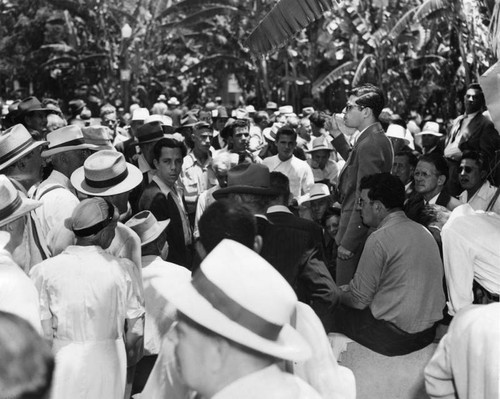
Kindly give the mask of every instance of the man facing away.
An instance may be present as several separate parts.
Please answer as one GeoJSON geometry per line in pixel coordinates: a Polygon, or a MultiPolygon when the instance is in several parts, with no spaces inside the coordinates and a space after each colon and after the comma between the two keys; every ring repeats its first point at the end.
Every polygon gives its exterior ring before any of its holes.
{"type": "Polygon", "coordinates": [[[391,144],[378,120],[385,103],[382,91],[373,85],[364,85],[353,90],[343,111],[345,127],[357,129],[360,133],[353,147],[351,147],[342,133],[338,124],[332,119],[332,128],[331,133],[334,138],[332,144],[346,161],[344,166],[339,175],[339,183],[340,201],[342,205],[340,224],[336,239],[338,246],[338,253],[336,277],[336,282],[340,285],[349,283],[355,272],[369,229],[363,225],[360,215],[356,210],[356,203],[360,196],[358,188],[362,178],[373,173],[390,172],[393,161],[393,152],[391,144]]]}
{"type": "Polygon", "coordinates": [[[437,245],[432,236],[424,227],[408,219],[402,210],[404,199],[404,187],[400,179],[388,173],[382,173],[364,177],[359,184],[361,192],[358,207],[363,224],[376,229],[368,238],[361,256],[357,271],[349,285],[342,286],[340,301],[343,306],[334,312],[334,330],[343,334],[374,351],[389,356],[397,356],[407,354],[425,347],[433,341],[435,334],[435,323],[442,318],[442,311],[445,300],[442,283],[443,269],[437,245]]]}

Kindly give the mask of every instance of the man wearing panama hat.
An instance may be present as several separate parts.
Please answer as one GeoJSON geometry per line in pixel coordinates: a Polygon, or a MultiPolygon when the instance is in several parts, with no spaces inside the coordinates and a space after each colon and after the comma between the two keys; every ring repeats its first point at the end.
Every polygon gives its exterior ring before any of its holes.
{"type": "Polygon", "coordinates": [[[27,320],[41,333],[41,329],[38,294],[34,285],[28,277],[14,260],[12,256],[16,248],[21,246],[26,225],[26,215],[42,204],[37,201],[21,197],[20,194],[6,176],[0,175],[0,310],[16,314],[27,320]]]}
{"type": "Polygon", "coordinates": [[[325,136],[322,135],[315,138],[312,142],[312,149],[305,151],[312,156],[307,161],[312,170],[315,183],[324,183],[333,186],[337,186],[339,169],[335,161],[330,159],[330,155],[334,151],[333,147],[329,141],[325,136]]]}
{"type": "Polygon", "coordinates": [[[297,303],[297,299],[291,287],[267,262],[249,248],[232,240],[223,240],[204,260],[190,282],[178,285],[165,292],[165,296],[178,309],[178,323],[171,334],[175,345],[175,360],[179,373],[187,385],[204,397],[221,399],[230,398],[319,398],[319,393],[299,378],[280,370],[278,360],[302,361],[310,357],[311,349],[302,337],[289,323],[297,303]]]}

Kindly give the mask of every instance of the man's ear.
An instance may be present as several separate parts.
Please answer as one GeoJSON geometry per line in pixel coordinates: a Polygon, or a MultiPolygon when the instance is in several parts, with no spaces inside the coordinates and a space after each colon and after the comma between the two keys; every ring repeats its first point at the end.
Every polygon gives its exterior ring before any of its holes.
{"type": "Polygon", "coordinates": [[[444,175],[439,175],[437,180],[437,184],[440,186],[444,186],[445,183],[447,179],[448,178],[444,175]]]}
{"type": "Polygon", "coordinates": [[[156,168],[154,169],[158,169],[159,164],[157,159],[153,159],[153,166],[156,168]]]}
{"type": "Polygon", "coordinates": [[[262,236],[258,235],[256,235],[254,241],[253,249],[258,255],[261,252],[263,244],[263,240],[262,236]]]}

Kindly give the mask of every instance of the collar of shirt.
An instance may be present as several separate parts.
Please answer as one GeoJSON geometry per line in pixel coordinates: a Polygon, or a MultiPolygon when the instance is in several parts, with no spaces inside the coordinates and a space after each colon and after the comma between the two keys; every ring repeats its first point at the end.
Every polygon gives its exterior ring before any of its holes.
{"type": "Polygon", "coordinates": [[[196,165],[200,166],[203,170],[207,169],[211,161],[211,156],[209,155],[203,165],[195,156],[193,151],[189,152],[184,159],[184,169],[186,169],[196,165]]]}
{"type": "Polygon", "coordinates": [[[142,268],[144,268],[148,266],[154,262],[158,259],[162,259],[157,255],[145,255],[141,257],[142,264],[142,268]]]}
{"type": "Polygon", "coordinates": [[[274,206],[270,206],[267,210],[267,213],[271,213],[282,212],[293,214],[292,213],[286,206],[280,205],[272,205],[274,206]]]}
{"type": "Polygon", "coordinates": [[[427,204],[433,205],[437,203],[436,202],[441,192],[440,192],[437,194],[428,201],[427,200],[427,204]]]}
{"type": "Polygon", "coordinates": [[[71,183],[69,178],[60,172],[56,170],[53,170],[47,179],[40,184],[40,188],[48,184],[58,184],[66,188],[71,191],[74,191],[74,188],[71,183]]]}
{"type": "Polygon", "coordinates": [[[404,211],[400,210],[402,211],[395,211],[390,213],[382,220],[377,228],[377,230],[388,227],[400,222],[401,221],[409,219],[405,215],[404,211]]]}

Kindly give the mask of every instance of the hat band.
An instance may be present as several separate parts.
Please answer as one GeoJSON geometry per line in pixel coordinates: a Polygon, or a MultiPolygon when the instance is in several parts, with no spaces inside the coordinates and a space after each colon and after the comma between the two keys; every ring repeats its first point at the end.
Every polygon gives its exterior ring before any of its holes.
{"type": "Polygon", "coordinates": [[[31,138],[25,142],[20,146],[6,153],[0,157],[0,163],[6,162],[8,161],[19,154],[35,142],[36,141],[31,138]]]}
{"type": "Polygon", "coordinates": [[[139,143],[145,141],[146,141],[157,138],[162,138],[163,136],[163,130],[160,132],[155,132],[143,135],[139,137],[137,137],[139,142],[139,143]]]}
{"type": "Polygon", "coordinates": [[[265,339],[273,341],[276,341],[283,326],[272,323],[243,307],[227,295],[217,286],[207,278],[200,268],[194,275],[191,283],[201,296],[202,296],[217,310],[233,321],[265,339]]]}
{"type": "Polygon", "coordinates": [[[50,149],[48,150],[53,149],[60,148],[70,146],[74,146],[84,144],[86,144],[85,140],[80,138],[81,139],[76,139],[66,142],[47,148],[50,149]]]}
{"type": "Polygon", "coordinates": [[[86,228],[80,229],[73,229],[74,234],[79,237],[87,237],[95,234],[104,229],[113,220],[114,214],[114,206],[110,202],[106,201],[108,208],[108,214],[107,218],[100,222],[92,226],[86,228]]]}
{"type": "Polygon", "coordinates": [[[19,194],[17,192],[17,196],[12,203],[11,203],[6,207],[2,209],[0,209],[0,220],[3,220],[12,215],[22,204],[22,200],[19,194]]]}
{"type": "Polygon", "coordinates": [[[116,185],[120,183],[126,179],[128,175],[128,168],[126,168],[122,173],[110,179],[104,180],[99,180],[99,181],[88,179],[90,178],[85,177],[85,181],[88,186],[94,188],[103,188],[110,187],[116,185]]]}

